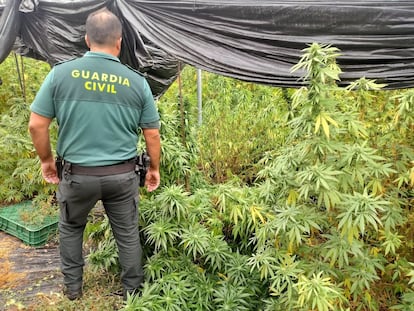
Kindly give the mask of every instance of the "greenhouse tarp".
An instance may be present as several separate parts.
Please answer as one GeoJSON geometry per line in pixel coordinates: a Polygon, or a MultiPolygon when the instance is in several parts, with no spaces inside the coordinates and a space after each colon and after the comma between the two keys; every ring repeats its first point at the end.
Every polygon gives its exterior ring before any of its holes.
{"type": "Polygon", "coordinates": [[[155,95],[161,95],[176,77],[180,63],[192,65],[205,70],[247,81],[287,87],[297,87],[301,85],[300,76],[304,72],[291,72],[292,66],[298,62],[304,48],[313,43],[330,44],[340,49],[339,63],[343,71],[341,78],[343,84],[361,77],[388,84],[389,88],[414,87],[414,0],[404,0],[301,1],[295,0],[274,1],[230,0],[177,0],[173,1],[163,0],[62,0],[58,1],[42,0],[2,0],[0,7],[0,63],[13,50],[19,54],[45,60],[51,64],[81,55],[87,50],[84,41],[84,23],[88,13],[106,6],[121,19],[124,29],[121,61],[146,74],[155,95]]]}

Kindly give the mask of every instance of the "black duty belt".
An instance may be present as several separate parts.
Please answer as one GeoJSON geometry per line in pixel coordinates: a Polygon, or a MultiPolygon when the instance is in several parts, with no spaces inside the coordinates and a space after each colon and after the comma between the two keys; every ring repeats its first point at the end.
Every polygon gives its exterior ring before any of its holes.
{"type": "Polygon", "coordinates": [[[82,166],[75,164],[67,162],[64,165],[64,171],[70,174],[77,175],[103,176],[119,174],[130,172],[135,170],[135,160],[130,160],[117,164],[104,166],[100,166],[92,167],[82,166]]]}

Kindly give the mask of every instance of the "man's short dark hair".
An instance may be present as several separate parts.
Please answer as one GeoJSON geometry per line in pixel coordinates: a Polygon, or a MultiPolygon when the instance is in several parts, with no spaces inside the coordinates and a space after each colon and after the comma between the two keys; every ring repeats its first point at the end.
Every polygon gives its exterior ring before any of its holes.
{"type": "Polygon", "coordinates": [[[92,13],[88,17],[86,21],[86,33],[88,36],[90,42],[99,45],[113,45],[122,35],[122,26],[117,16],[105,8],[92,13]]]}

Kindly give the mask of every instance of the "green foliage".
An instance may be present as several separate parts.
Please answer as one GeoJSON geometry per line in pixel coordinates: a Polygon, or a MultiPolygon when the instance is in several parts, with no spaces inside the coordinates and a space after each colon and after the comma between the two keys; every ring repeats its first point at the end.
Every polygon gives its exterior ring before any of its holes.
{"type": "MultiPolygon", "coordinates": [[[[194,130],[186,135],[198,141],[195,151],[200,154],[194,163],[201,172],[213,182],[223,182],[236,175],[248,182],[252,182],[257,170],[254,165],[261,157],[264,152],[278,148],[283,138],[277,129],[280,122],[278,115],[286,109],[286,100],[281,89],[267,87],[262,85],[248,84],[232,79],[222,77],[205,72],[202,73],[203,86],[203,121],[201,125],[197,125],[197,100],[195,96],[196,72],[187,67],[182,74],[182,80],[191,82],[183,86],[183,101],[189,105],[186,109],[186,123],[194,130]]],[[[163,103],[178,101],[178,85],[173,85],[171,90],[162,99],[163,103]],[[171,99],[171,94],[177,96],[171,99]]],[[[174,127],[178,129],[178,122],[175,122],[174,127]]]]}
{"type": "Polygon", "coordinates": [[[203,256],[206,252],[209,245],[209,234],[206,228],[202,226],[197,224],[198,225],[192,225],[187,228],[189,229],[183,229],[181,237],[181,244],[184,250],[188,256],[192,256],[195,261],[199,256],[203,256]]]}
{"type": "Polygon", "coordinates": [[[298,306],[302,309],[305,305],[307,310],[309,308],[312,310],[326,311],[331,310],[343,310],[342,306],[338,306],[338,301],[345,301],[345,297],[340,291],[336,290],[334,285],[328,277],[323,277],[323,272],[319,272],[318,275],[313,275],[312,278],[308,278],[302,275],[299,279],[297,284],[298,296],[298,306]]]}
{"type": "Polygon", "coordinates": [[[385,210],[389,202],[379,199],[381,198],[370,195],[369,196],[365,190],[363,194],[356,193],[352,195],[343,195],[343,200],[340,205],[341,212],[337,217],[340,221],[337,228],[341,230],[342,235],[346,235],[352,243],[353,238],[357,238],[360,236],[364,236],[368,226],[372,226],[373,230],[378,231],[379,226],[382,225],[378,215],[385,210]]]}
{"type": "Polygon", "coordinates": [[[237,287],[228,283],[226,283],[214,290],[214,301],[217,306],[216,310],[225,311],[230,310],[234,310],[247,311],[251,309],[248,302],[251,295],[247,292],[247,288],[243,287],[237,287]]]}
{"type": "Polygon", "coordinates": [[[278,297],[285,298],[285,303],[288,306],[293,306],[296,295],[295,285],[296,285],[298,281],[298,277],[304,273],[304,268],[299,260],[294,256],[287,254],[284,255],[279,257],[274,267],[274,275],[272,275],[270,279],[271,283],[270,287],[271,295],[278,297]]]}
{"type": "Polygon", "coordinates": [[[84,234],[89,250],[87,257],[89,263],[94,271],[106,271],[117,272],[119,271],[118,250],[115,240],[113,236],[108,217],[104,215],[100,217],[95,217],[94,221],[87,223],[84,234]]]}
{"type": "Polygon", "coordinates": [[[2,63],[0,74],[4,83],[0,88],[0,165],[0,202],[19,202],[26,199],[31,199],[37,195],[48,194],[53,196],[54,190],[54,186],[46,186],[41,175],[39,162],[35,154],[27,128],[30,113],[29,106],[39,86],[49,69],[48,65],[31,59],[21,58],[17,66],[15,61],[19,60],[18,56],[11,55],[2,63]],[[19,82],[19,74],[22,65],[26,75],[20,75],[21,78],[19,82]],[[32,83],[26,87],[28,79],[32,83]]]}
{"type": "Polygon", "coordinates": [[[203,255],[204,262],[205,266],[209,267],[213,272],[223,271],[225,264],[229,261],[232,256],[231,251],[229,246],[225,241],[223,236],[211,236],[208,242],[209,245],[203,255]]]}
{"type": "Polygon", "coordinates": [[[174,219],[179,222],[187,217],[189,208],[188,195],[189,194],[184,191],[183,187],[172,185],[172,186],[164,188],[162,192],[156,198],[154,202],[155,206],[156,206],[160,216],[167,219],[169,218],[174,219]]]}
{"type": "Polygon", "coordinates": [[[165,219],[161,218],[161,219],[155,221],[148,225],[144,230],[144,232],[147,237],[147,243],[154,246],[154,249],[156,252],[162,250],[167,251],[170,246],[171,248],[179,235],[179,231],[177,227],[172,223],[165,219]]]}
{"type": "Polygon", "coordinates": [[[161,118],[161,140],[162,144],[161,147],[162,156],[161,161],[162,166],[161,173],[163,177],[162,184],[168,186],[178,181],[184,183],[186,176],[191,173],[190,168],[194,161],[195,148],[191,139],[191,134],[187,135],[189,136],[188,141],[184,142],[180,138],[180,125],[179,121],[180,116],[175,103],[166,103],[163,105],[158,105],[161,118]]]}
{"type": "MultiPolygon", "coordinates": [[[[303,51],[303,58],[291,69],[304,71],[302,89],[288,90],[246,83],[203,72],[203,124],[197,124],[195,70],[187,66],[182,73],[183,85],[174,84],[157,104],[162,118],[162,187],[153,193],[141,192],[140,217],[141,235],[145,258],[145,285],[140,293],[127,299],[123,310],[261,310],[265,311],[288,310],[411,310],[413,302],[413,277],[414,217],[411,209],[414,183],[413,90],[385,91],[383,85],[361,77],[346,87],[338,86],[342,70],[335,61],[341,51],[331,46],[312,44],[303,51]]],[[[4,158],[0,172],[8,171],[11,177],[0,187],[7,187],[8,201],[18,198],[17,186],[22,187],[25,196],[53,192],[39,182],[38,164],[28,141],[24,123],[12,124],[14,119],[27,113],[28,107],[19,100],[10,101],[0,127],[4,146],[10,142],[18,148],[1,147],[0,157],[4,158]]],[[[88,225],[85,238],[93,247],[88,261],[98,271],[118,271],[115,244],[106,219],[88,225]]]]}
{"type": "Polygon", "coordinates": [[[109,240],[104,240],[100,242],[94,250],[89,254],[87,258],[93,269],[98,270],[111,271],[118,272],[119,270],[117,247],[114,239],[107,239],[109,240]]]}

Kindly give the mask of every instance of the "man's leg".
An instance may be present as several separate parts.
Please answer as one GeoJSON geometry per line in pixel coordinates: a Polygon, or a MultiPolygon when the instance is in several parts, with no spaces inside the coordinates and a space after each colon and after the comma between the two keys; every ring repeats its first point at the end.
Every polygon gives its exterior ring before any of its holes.
{"type": "Polygon", "coordinates": [[[139,234],[138,223],[138,184],[137,175],[133,172],[121,174],[106,177],[102,188],[103,192],[102,197],[102,201],[109,219],[116,242],[118,247],[120,264],[122,269],[121,276],[121,281],[124,289],[124,293],[128,292],[133,293],[136,289],[140,288],[143,282],[142,251],[139,234]]]}
{"type": "Polygon", "coordinates": [[[60,182],[57,197],[60,207],[59,232],[61,266],[61,270],[64,276],[65,292],[69,299],[75,299],[80,297],[82,293],[83,270],[84,262],[82,250],[84,228],[87,222],[87,217],[91,209],[96,203],[100,194],[99,183],[97,177],[74,175],[66,175],[60,182]]]}

